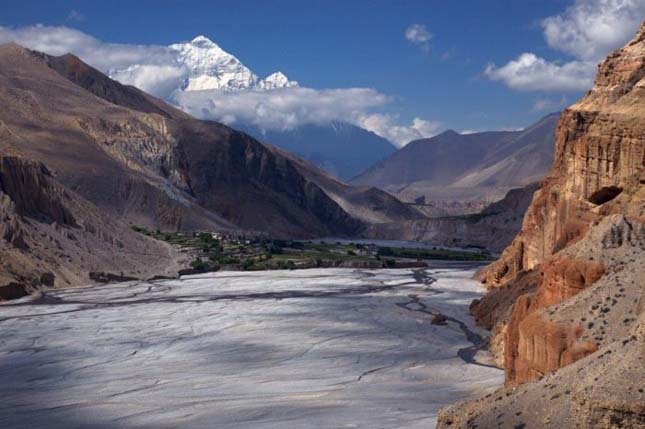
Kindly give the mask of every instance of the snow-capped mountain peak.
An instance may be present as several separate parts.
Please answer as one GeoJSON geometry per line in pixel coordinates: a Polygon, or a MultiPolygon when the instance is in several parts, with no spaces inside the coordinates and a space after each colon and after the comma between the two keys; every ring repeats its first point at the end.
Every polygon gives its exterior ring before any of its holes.
{"type": "Polygon", "coordinates": [[[223,90],[237,90],[251,88],[256,84],[259,78],[240,62],[237,58],[223,50],[215,43],[204,36],[198,36],[189,42],[173,44],[169,48],[177,52],[177,62],[188,69],[188,76],[182,89],[188,91],[212,89],[223,90]]]}
{"type": "Polygon", "coordinates": [[[272,89],[288,87],[298,87],[298,81],[290,81],[282,72],[278,71],[268,76],[259,82],[258,86],[262,89],[268,90],[272,89]]]}
{"type": "Polygon", "coordinates": [[[267,90],[272,89],[297,86],[297,82],[291,81],[281,72],[277,72],[270,75],[265,79],[261,79],[248,68],[236,57],[220,48],[217,44],[203,35],[199,35],[189,42],[173,44],[168,47],[177,52],[177,60],[178,64],[185,67],[188,73],[181,90],[186,91],[209,90],[234,91],[238,90],[253,89],[267,90]]]}
{"type": "Polygon", "coordinates": [[[203,35],[199,35],[192,39],[190,43],[194,45],[202,44],[205,45],[216,45],[215,43],[210,40],[210,39],[203,35]]]}

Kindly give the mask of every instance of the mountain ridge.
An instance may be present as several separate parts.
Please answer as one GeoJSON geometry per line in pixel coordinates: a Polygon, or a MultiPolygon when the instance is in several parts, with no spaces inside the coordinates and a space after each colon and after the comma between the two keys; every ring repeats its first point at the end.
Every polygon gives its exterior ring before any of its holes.
{"type": "Polygon", "coordinates": [[[450,129],[432,138],[413,141],[395,153],[377,163],[350,181],[351,184],[375,186],[392,193],[405,201],[412,201],[422,196],[428,201],[450,199],[470,200],[472,191],[478,188],[481,200],[500,200],[510,189],[524,186],[542,179],[551,164],[557,113],[551,113],[522,131],[489,131],[478,133],[460,134],[450,129]]]}
{"type": "MultiPolygon", "coordinates": [[[[169,45],[168,49],[177,55],[176,62],[185,70],[185,78],[180,87],[174,90],[189,91],[215,90],[222,91],[255,90],[265,90],[298,86],[298,82],[289,80],[282,72],[276,71],[261,79],[233,55],[223,49],[217,44],[202,34],[189,41],[176,43],[169,45]]],[[[130,81],[142,65],[134,64],[126,68],[110,70],[107,74],[112,78],[130,81]]]]}
{"type": "MultiPolygon", "coordinates": [[[[144,209],[133,209],[145,205],[143,189],[157,189],[145,198],[155,196],[164,209],[143,223],[152,226],[181,227],[222,226],[231,221],[244,228],[259,229],[268,228],[274,231],[329,234],[338,229],[357,232],[361,225],[353,220],[315,185],[303,178],[288,160],[278,157],[252,138],[219,124],[199,121],[131,87],[124,86],[110,80],[108,90],[101,83],[101,73],[86,65],[82,68],[86,80],[79,79],[78,64],[63,67],[57,63],[81,61],[71,55],[58,60],[30,51],[4,47],[5,96],[20,99],[26,84],[39,96],[28,104],[16,105],[2,116],[3,122],[11,127],[29,120],[35,129],[48,125],[47,145],[36,145],[23,142],[21,149],[34,157],[54,166],[53,170],[69,185],[80,188],[88,198],[103,198],[124,215],[143,220],[138,213],[151,214],[144,209]],[[261,216],[257,210],[246,210],[235,205],[238,194],[220,187],[217,195],[203,192],[221,180],[247,188],[275,215],[261,216]],[[93,182],[89,190],[81,169],[72,169],[69,160],[75,156],[124,173],[111,174],[93,182]],[[207,166],[194,161],[205,157],[227,159],[216,171],[215,175],[204,170],[207,166]],[[139,202],[132,205],[116,195],[123,186],[131,187],[134,182],[140,190],[129,196],[139,202]],[[51,98],[59,99],[65,92],[65,103],[59,103],[59,112],[43,110],[51,98]],[[213,216],[203,214],[206,207],[215,208],[229,220],[213,223],[213,216]],[[22,75],[32,72],[49,87],[22,79],[16,74],[18,66],[22,75]],[[25,113],[31,104],[42,110],[37,123],[25,113]],[[67,135],[65,143],[53,138],[57,132],[67,135]],[[91,99],[79,84],[87,86],[94,93],[91,99]],[[333,229],[321,228],[326,220],[340,216],[328,224],[333,229]],[[297,205],[287,211],[290,198],[295,198],[297,205]],[[127,107],[116,109],[111,102],[116,100],[127,107]],[[108,177],[118,177],[116,184],[110,186],[108,177]],[[280,216],[286,216],[289,222],[280,221],[280,216]],[[190,222],[186,216],[194,216],[202,212],[190,222]],[[267,187],[278,191],[260,191],[267,187]],[[304,215],[303,222],[295,220],[304,215]],[[202,171],[195,177],[194,171],[202,171]],[[171,188],[164,183],[169,180],[171,188]]],[[[34,135],[25,131],[22,135],[34,135]]]]}
{"type": "MultiPolygon", "coordinates": [[[[4,145],[6,150],[19,146],[24,154],[49,164],[66,184],[82,191],[90,199],[103,195],[112,209],[147,226],[172,228],[243,228],[290,234],[355,234],[364,226],[345,212],[314,182],[307,179],[307,170],[316,168],[303,161],[295,161],[283,153],[272,150],[246,134],[217,123],[198,120],[156,98],[130,86],[123,85],[109,78],[71,54],[55,57],[28,50],[14,44],[0,46],[0,53],[5,61],[0,71],[5,80],[0,98],[29,101],[14,104],[0,118],[5,127],[31,125],[21,134],[39,139],[44,144],[33,144],[28,139],[4,145]],[[116,172],[89,183],[80,169],[71,168],[69,160],[76,157],[101,170],[108,167],[116,172]],[[236,201],[263,202],[273,215],[241,206],[236,201]],[[151,197],[158,213],[153,215],[145,209],[151,197]],[[34,105],[41,110],[37,119],[26,113],[34,105]],[[255,197],[244,199],[239,196],[240,189],[247,189],[255,197]],[[31,73],[39,78],[38,82],[23,78],[31,73]],[[58,102],[57,111],[49,110],[54,99],[58,102]],[[64,142],[56,138],[57,134],[66,135],[64,142]],[[118,178],[111,186],[109,177],[118,178]],[[32,132],[47,126],[41,133],[32,132]],[[125,198],[116,196],[127,191],[125,198]]],[[[354,193],[352,187],[342,184],[343,192],[354,193]]],[[[397,206],[395,199],[388,196],[384,199],[397,206]]]]}

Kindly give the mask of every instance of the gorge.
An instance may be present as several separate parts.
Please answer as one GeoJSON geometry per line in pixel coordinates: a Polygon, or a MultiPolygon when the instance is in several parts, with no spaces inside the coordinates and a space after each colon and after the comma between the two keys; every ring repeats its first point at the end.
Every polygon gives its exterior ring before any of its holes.
{"type": "MultiPolygon", "coordinates": [[[[239,3],[249,23],[232,18],[239,11],[202,4],[211,14],[191,14],[185,28],[146,29],[151,45],[107,42],[66,26],[0,27],[0,371],[0,426],[9,428],[130,427],[358,427],[468,429],[645,428],[645,26],[643,1],[568,0],[566,10],[533,23],[544,5],[472,4],[476,13],[436,4],[437,11],[452,16],[440,33],[413,22],[409,13],[427,5],[372,4],[348,15],[331,3],[314,14],[295,6],[267,13],[265,3],[239,3]],[[227,46],[248,46],[254,71],[194,27],[193,20],[217,19],[227,46]],[[525,53],[499,67],[492,60],[508,56],[524,38],[549,54],[525,53]],[[320,32],[313,21],[324,16],[340,27],[338,33],[320,32]],[[270,43],[287,34],[304,45],[270,43]],[[502,26],[525,30],[511,41],[502,26]],[[398,43],[379,38],[396,28],[398,43]],[[450,33],[462,49],[447,48],[450,33]],[[381,43],[357,43],[367,34],[381,43]],[[377,84],[396,92],[391,96],[375,89],[377,84]],[[295,13],[279,32],[277,22],[295,13]],[[483,28],[484,13],[495,26],[483,28]]],[[[170,3],[154,13],[189,16],[170,3]]],[[[113,32],[113,13],[103,18],[113,32]]],[[[132,30],[135,21],[117,22],[132,30]]]]}

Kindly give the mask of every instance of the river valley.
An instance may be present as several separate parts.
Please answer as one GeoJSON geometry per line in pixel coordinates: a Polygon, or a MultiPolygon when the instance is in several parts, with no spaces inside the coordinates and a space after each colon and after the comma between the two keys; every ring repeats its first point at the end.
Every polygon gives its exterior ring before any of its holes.
{"type": "Polygon", "coordinates": [[[502,370],[489,366],[485,351],[480,350],[483,331],[475,327],[468,314],[468,304],[484,292],[471,277],[477,264],[433,261],[428,269],[321,269],[245,272],[220,272],[152,282],[132,282],[46,292],[43,296],[14,301],[0,306],[0,397],[0,426],[117,428],[124,427],[266,428],[307,427],[433,428],[439,407],[495,389],[503,380],[502,370]],[[430,323],[439,314],[443,324],[430,323]]]}

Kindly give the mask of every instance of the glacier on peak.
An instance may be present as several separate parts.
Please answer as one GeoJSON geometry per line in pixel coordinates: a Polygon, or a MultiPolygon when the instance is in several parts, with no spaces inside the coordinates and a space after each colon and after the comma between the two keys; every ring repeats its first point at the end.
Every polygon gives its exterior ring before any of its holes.
{"type": "Polygon", "coordinates": [[[223,91],[262,90],[297,87],[299,82],[290,80],[281,72],[275,72],[265,78],[261,79],[233,55],[222,49],[219,45],[203,35],[199,35],[190,41],[173,44],[167,47],[167,52],[171,55],[172,63],[166,61],[162,64],[133,64],[121,69],[113,69],[108,71],[108,76],[125,84],[133,85],[167,99],[175,91],[182,92],[212,90],[223,91]]]}

